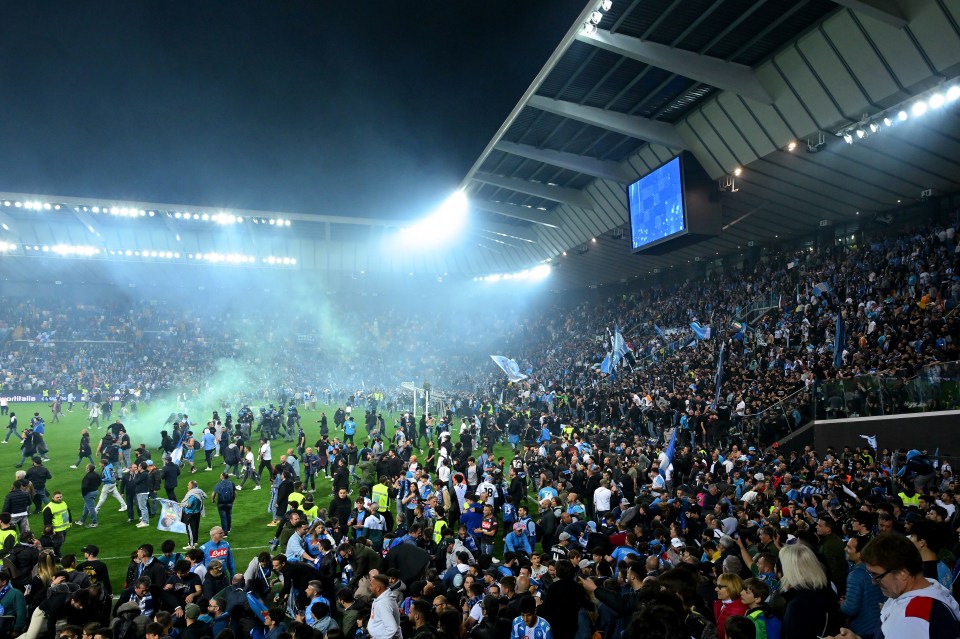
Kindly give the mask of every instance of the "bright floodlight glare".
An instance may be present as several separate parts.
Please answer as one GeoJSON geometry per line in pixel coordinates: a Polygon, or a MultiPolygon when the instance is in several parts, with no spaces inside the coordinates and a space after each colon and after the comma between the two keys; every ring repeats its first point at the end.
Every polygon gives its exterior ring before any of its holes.
{"type": "Polygon", "coordinates": [[[843,134],[843,138],[846,143],[848,144],[852,144],[853,140],[853,139],[852,135],[848,132],[847,132],[843,134]]]}
{"type": "Polygon", "coordinates": [[[455,238],[461,231],[466,221],[469,205],[466,195],[463,191],[458,190],[440,205],[437,210],[412,225],[401,230],[401,237],[405,243],[412,245],[434,245],[447,242],[455,238]]]}
{"type": "Polygon", "coordinates": [[[613,3],[612,0],[601,0],[600,7],[603,11],[610,11],[611,8],[613,3]]]}
{"type": "Polygon", "coordinates": [[[929,100],[929,104],[930,108],[935,109],[942,107],[945,101],[944,95],[940,93],[936,93],[931,96],[929,100]]]}
{"type": "Polygon", "coordinates": [[[947,102],[952,102],[957,100],[960,96],[960,86],[952,86],[947,90],[945,98],[947,102]]]}
{"type": "Polygon", "coordinates": [[[897,116],[900,121],[905,121],[908,119],[908,115],[906,111],[902,110],[898,112],[897,116]]]}
{"type": "Polygon", "coordinates": [[[588,21],[583,25],[583,33],[586,35],[594,35],[597,31],[596,25],[588,21]]]}
{"type": "Polygon", "coordinates": [[[927,106],[926,102],[921,100],[914,104],[911,110],[912,115],[917,116],[921,116],[926,113],[928,107],[927,106]]]}
{"type": "Polygon", "coordinates": [[[592,24],[597,25],[602,21],[603,15],[600,11],[593,11],[591,14],[589,19],[592,24]]]}
{"type": "Polygon", "coordinates": [[[877,133],[879,130],[879,126],[876,122],[871,122],[869,125],[870,131],[873,133],[877,133]]]}
{"type": "Polygon", "coordinates": [[[541,264],[529,270],[529,279],[536,281],[544,279],[550,275],[551,271],[551,267],[546,264],[541,264]]]}
{"type": "Polygon", "coordinates": [[[796,146],[796,142],[794,141],[792,141],[788,144],[787,149],[788,151],[792,151],[795,150],[796,146]]]}
{"type": "Polygon", "coordinates": [[[865,137],[866,133],[864,129],[860,128],[859,127],[856,131],[856,135],[858,139],[861,139],[865,137]]]}
{"type": "Polygon", "coordinates": [[[889,127],[892,125],[892,121],[889,117],[885,117],[883,121],[885,126],[889,127]]]}

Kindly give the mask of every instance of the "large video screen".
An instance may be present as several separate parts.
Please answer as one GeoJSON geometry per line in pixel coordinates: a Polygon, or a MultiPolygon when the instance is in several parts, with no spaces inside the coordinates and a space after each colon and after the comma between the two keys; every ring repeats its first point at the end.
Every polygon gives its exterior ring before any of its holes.
{"type": "Polygon", "coordinates": [[[680,155],[628,186],[628,201],[631,230],[632,249],[637,251],[686,232],[687,228],[681,160],[680,155]]]}

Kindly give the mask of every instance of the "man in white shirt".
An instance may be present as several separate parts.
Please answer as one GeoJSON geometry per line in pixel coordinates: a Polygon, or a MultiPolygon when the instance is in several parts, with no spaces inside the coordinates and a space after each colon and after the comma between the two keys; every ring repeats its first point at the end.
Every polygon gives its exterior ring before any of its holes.
{"type": "Polygon", "coordinates": [[[608,479],[602,479],[600,485],[595,491],[593,497],[594,510],[597,520],[602,522],[603,518],[611,509],[611,500],[612,492],[609,487],[610,483],[608,479]]]}
{"type": "Polygon", "coordinates": [[[370,588],[374,598],[371,607],[371,614],[366,627],[371,639],[401,639],[399,607],[389,588],[389,580],[385,575],[377,574],[370,579],[370,588]]]}

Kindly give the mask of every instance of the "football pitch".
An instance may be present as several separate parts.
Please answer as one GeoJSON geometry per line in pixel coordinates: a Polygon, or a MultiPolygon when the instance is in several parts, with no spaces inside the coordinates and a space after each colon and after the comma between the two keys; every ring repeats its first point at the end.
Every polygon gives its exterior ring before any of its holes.
{"type": "MultiPolygon", "coordinates": [[[[75,523],[79,521],[83,508],[80,488],[86,460],[76,469],[70,468],[77,460],[81,430],[86,428],[90,431],[91,447],[95,451],[107,423],[101,420],[101,429],[88,427],[88,412],[79,401],[69,413],[64,402],[64,414],[59,423],[53,423],[51,409],[46,403],[11,403],[10,410],[16,413],[20,430],[28,426],[32,415],[37,411],[46,422],[44,437],[49,450],[45,464],[53,476],[47,483],[47,495],[57,490],[62,492],[75,523]]],[[[100,559],[108,565],[114,593],[122,590],[131,555],[143,543],[153,544],[157,556],[164,540],[173,538],[178,553],[187,543],[187,534],[174,534],[157,529],[157,516],[152,517],[149,527],[137,528],[138,517],[128,524],[126,512],[119,512],[118,502],[111,497],[100,510],[98,528],[75,525],[68,530],[61,554],[76,554],[79,562],[84,560],[81,548],[92,543],[100,548],[100,559]]],[[[255,555],[266,550],[276,528],[268,525],[274,519],[267,509],[270,501],[270,480],[265,470],[260,491],[254,491],[251,479],[237,494],[233,512],[233,523],[228,540],[233,550],[237,570],[241,572],[255,555]]],[[[171,412],[177,412],[175,406],[159,406],[155,404],[148,410],[142,405],[137,419],[123,418],[134,450],[143,442],[158,467],[163,467],[160,448],[160,430],[172,430],[164,421],[171,412]]],[[[188,465],[182,469],[176,494],[181,500],[187,490],[187,483],[192,476],[209,497],[224,468],[222,458],[215,458],[212,471],[206,473],[202,450],[196,456],[197,474],[190,475],[188,465]]],[[[300,409],[301,423],[306,433],[308,447],[319,439],[319,421],[321,412],[327,415],[331,439],[343,436],[333,425],[333,415],[338,406],[318,405],[317,410],[300,409]]],[[[0,445],[0,468],[7,469],[9,485],[13,483],[20,454],[19,442],[12,436],[8,445],[0,445]]],[[[208,501],[200,526],[199,543],[208,541],[210,528],[220,525],[218,512],[212,501],[208,501]]],[[[318,476],[315,498],[319,508],[326,509],[330,503],[331,480],[318,476]]],[[[216,407],[193,407],[189,414],[197,434],[205,425],[216,407]]],[[[282,438],[272,441],[273,464],[295,444],[282,438]]],[[[363,408],[355,407],[357,426],[356,444],[361,448],[365,432],[362,424],[363,408]]],[[[382,410],[388,434],[391,438],[398,413],[389,414],[382,410]]],[[[30,515],[30,528],[39,537],[42,527],[42,515],[30,515]]],[[[509,445],[496,446],[494,453],[509,462],[513,456],[509,445]]],[[[0,423],[5,433],[7,417],[0,417],[0,423]]],[[[451,436],[457,442],[457,419],[451,436]]],[[[31,466],[29,458],[23,465],[24,470],[31,466]]],[[[110,421],[115,420],[118,414],[116,409],[110,421]]],[[[352,495],[356,497],[356,488],[352,485],[352,495]]],[[[162,488],[159,497],[166,496],[162,488]]]]}

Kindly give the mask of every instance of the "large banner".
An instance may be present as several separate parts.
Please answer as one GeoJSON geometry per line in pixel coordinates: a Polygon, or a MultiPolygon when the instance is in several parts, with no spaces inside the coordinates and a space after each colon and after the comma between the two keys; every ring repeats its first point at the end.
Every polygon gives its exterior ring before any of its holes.
{"type": "Polygon", "coordinates": [[[158,530],[174,533],[187,534],[186,525],[181,521],[182,507],[178,502],[166,499],[157,499],[161,506],[161,511],[157,527],[158,530]]]}

